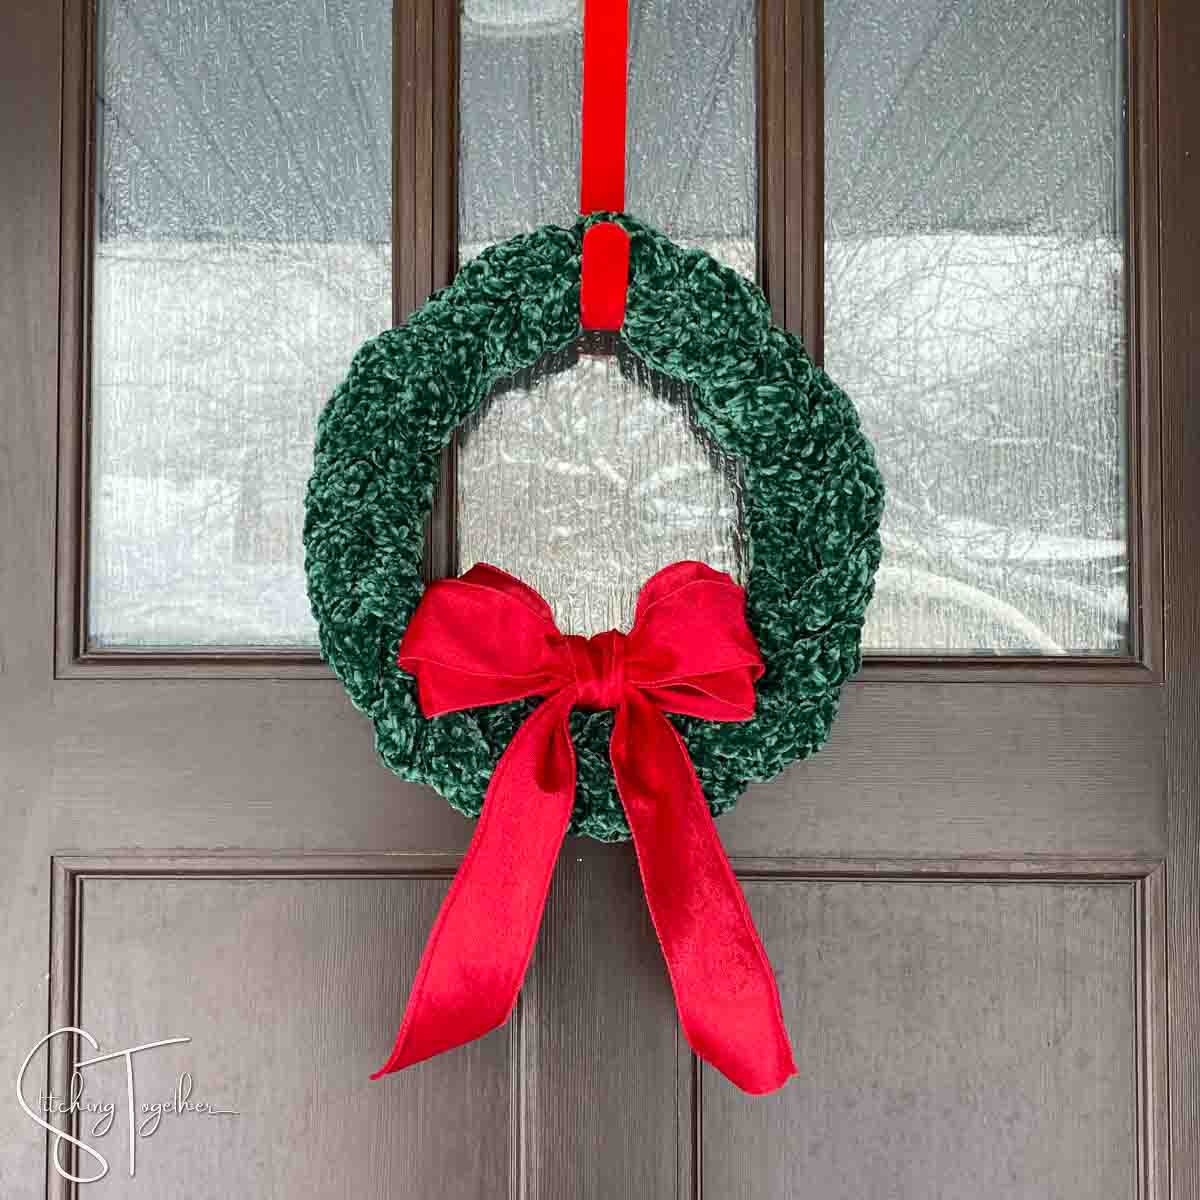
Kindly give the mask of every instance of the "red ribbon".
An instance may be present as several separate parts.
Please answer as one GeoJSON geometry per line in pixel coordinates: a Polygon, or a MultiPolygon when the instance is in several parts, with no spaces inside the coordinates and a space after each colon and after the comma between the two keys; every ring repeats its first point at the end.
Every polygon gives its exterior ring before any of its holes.
{"type": "MultiPolygon", "coordinates": [[[[585,0],[583,39],[583,73],[580,212],[585,213],[624,210],[628,21],[627,0],[585,0]]],[[[581,270],[580,321],[584,329],[620,330],[624,320],[631,248],[627,231],[613,222],[600,222],[587,228],[583,240],[581,270]]]]}
{"type": "Polygon", "coordinates": [[[624,206],[626,135],[628,14],[626,0],[585,0],[583,24],[583,69],[581,135],[581,212],[622,211],[624,206]]]}
{"type": "Polygon", "coordinates": [[[683,1030],[694,1051],[746,1092],[761,1094],[779,1089],[795,1071],[774,976],[719,838],[685,745],[665,712],[731,722],[751,719],[763,665],[744,615],[745,595],[729,576],[696,562],[680,562],[659,572],[643,587],[630,634],[610,631],[588,639],[559,633],[547,603],[536,591],[495,567],[477,565],[459,579],[433,582],[415,612],[399,649],[398,665],[417,677],[420,704],[427,717],[539,695],[546,698],[522,724],[494,770],[474,837],[432,929],[391,1057],[374,1079],[483,1036],[509,1019],[528,966],[556,861],[573,809],[577,765],[567,722],[572,709],[616,709],[610,753],[619,795],[629,821],[648,906],[664,954],[683,1030]]]}

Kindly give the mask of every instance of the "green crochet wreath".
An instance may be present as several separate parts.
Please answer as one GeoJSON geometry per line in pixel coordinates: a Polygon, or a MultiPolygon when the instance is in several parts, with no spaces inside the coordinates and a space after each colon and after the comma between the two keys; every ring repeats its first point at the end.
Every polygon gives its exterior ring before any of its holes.
{"type": "MultiPolygon", "coordinates": [[[[414,681],[394,664],[398,642],[422,593],[422,551],[442,447],[498,382],[578,337],[582,232],[595,221],[615,220],[630,233],[630,276],[622,338],[651,367],[692,387],[697,423],[744,467],[744,517],[750,545],[747,615],[765,663],[754,720],[738,725],[675,717],[714,815],[727,811],[749,783],[767,780],[826,742],[842,685],[861,665],[861,630],[879,562],[883,484],[852,402],[809,357],[797,337],[773,325],[760,289],[700,250],[685,249],[627,215],[597,213],[566,229],[548,226],[487,249],[400,327],[383,332],[362,347],[320,418],[305,520],[306,574],[322,652],[358,707],[374,721],[378,754],[396,775],[433,786],[461,813],[477,817],[495,764],[536,700],[425,718],[418,708],[414,681]]],[[[612,713],[575,711],[570,719],[579,769],[571,832],[610,842],[630,837],[608,759],[612,713]]]]}

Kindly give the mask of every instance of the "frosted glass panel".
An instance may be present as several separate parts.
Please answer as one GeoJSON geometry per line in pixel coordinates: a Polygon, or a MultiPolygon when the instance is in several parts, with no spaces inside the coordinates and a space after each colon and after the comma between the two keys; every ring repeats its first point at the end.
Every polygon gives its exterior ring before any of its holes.
{"type": "MultiPolygon", "coordinates": [[[[626,208],[681,243],[701,246],[745,275],[754,275],[756,226],[755,27],[756,0],[630,0],[626,208]]],[[[547,223],[570,224],[578,213],[582,35],[582,0],[463,0],[461,24],[459,184],[460,250],[465,259],[487,245],[547,223]]]]}
{"type": "Polygon", "coordinates": [[[1124,425],[1127,367],[1126,331],[1124,33],[1118,0],[826,0],[826,367],[858,402],[889,489],[883,564],[865,634],[868,648],[908,651],[1117,653],[1129,649],[1124,425]]]}
{"type": "MultiPolygon", "coordinates": [[[[623,347],[618,357],[567,352],[504,387],[460,442],[457,488],[460,566],[488,560],[534,583],[554,606],[564,628],[583,634],[629,624],[636,590],[655,569],[681,558],[699,558],[739,576],[744,568],[737,469],[708,448],[689,419],[686,391],[657,378],[623,347]]],[[[631,9],[627,209],[682,243],[701,246],[743,274],[754,275],[756,249],[755,0],[632,0],[631,9]]],[[[460,255],[466,259],[487,244],[546,223],[571,224],[578,213],[582,4],[577,0],[463,0],[460,71],[460,255]]]]}
{"type": "Polygon", "coordinates": [[[302,570],[302,501],[317,414],[361,341],[390,325],[390,0],[101,0],[98,18],[98,180],[92,375],[90,641],[97,646],[311,645],[316,642],[302,570]]]}
{"type": "Polygon", "coordinates": [[[688,389],[654,372],[612,335],[587,335],[578,346],[546,357],[534,368],[502,383],[462,436],[458,486],[463,566],[484,561],[504,567],[539,590],[551,603],[563,632],[589,633],[631,625],[638,589],[655,570],[681,559],[699,559],[740,579],[745,567],[745,547],[740,530],[740,476],[731,460],[716,450],[691,420],[688,389]]]}

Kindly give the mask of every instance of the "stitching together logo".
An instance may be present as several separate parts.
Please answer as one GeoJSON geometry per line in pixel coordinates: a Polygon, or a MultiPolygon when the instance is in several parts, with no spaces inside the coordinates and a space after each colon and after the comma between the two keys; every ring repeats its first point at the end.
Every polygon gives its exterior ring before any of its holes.
{"type": "Polygon", "coordinates": [[[56,1037],[75,1034],[99,1053],[101,1044],[87,1031],[78,1027],[67,1026],[54,1030],[41,1039],[26,1056],[17,1075],[16,1092],[18,1103],[27,1116],[48,1133],[53,1140],[52,1165],[61,1178],[74,1183],[97,1182],[108,1174],[110,1166],[106,1156],[82,1139],[50,1123],[45,1116],[72,1116],[90,1114],[98,1118],[87,1133],[94,1137],[106,1137],[115,1123],[116,1105],[113,1101],[84,1100],[84,1070],[112,1061],[123,1060],[125,1069],[125,1093],[128,1122],[128,1174],[134,1178],[136,1171],[136,1147],[138,1138],[147,1138],[156,1133],[166,1115],[239,1116],[236,1110],[216,1107],[208,1101],[192,1101],[193,1082],[191,1073],[186,1071],[180,1075],[174,1092],[168,1100],[136,1103],[134,1056],[143,1052],[166,1046],[189,1043],[191,1037],[175,1037],[137,1045],[75,1061],[72,1066],[69,1089],[65,1096],[44,1093],[39,1096],[38,1108],[44,1116],[27,1101],[24,1090],[25,1078],[36,1053],[56,1037]],[[61,1152],[64,1141],[96,1163],[97,1173],[87,1176],[73,1174],[62,1161],[61,1152]]]}

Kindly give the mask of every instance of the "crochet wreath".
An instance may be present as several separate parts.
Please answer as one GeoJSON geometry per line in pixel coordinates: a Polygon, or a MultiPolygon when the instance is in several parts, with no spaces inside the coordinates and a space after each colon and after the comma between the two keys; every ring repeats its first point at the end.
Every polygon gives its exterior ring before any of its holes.
{"type": "MultiPolygon", "coordinates": [[[[852,402],[810,358],[797,337],[773,325],[761,290],[699,249],[685,249],[628,215],[594,212],[569,229],[547,226],[486,249],[400,327],[385,331],[362,346],[320,418],[304,528],[308,590],[324,655],[357,706],[373,720],[381,760],[400,777],[432,786],[464,815],[478,816],[496,762],[538,701],[524,701],[425,719],[418,706],[414,680],[396,666],[397,645],[422,594],[423,533],[435,490],[439,454],[458,425],[478,408],[497,382],[571,343],[580,334],[579,299],[583,232],[596,221],[615,221],[630,234],[630,266],[623,339],[649,366],[691,387],[696,420],[719,447],[743,463],[744,517],[751,552],[746,613],[766,668],[758,685],[755,717],[743,724],[674,717],[714,816],[731,808],[748,784],[768,779],[823,746],[836,713],[841,685],[861,664],[861,632],[879,561],[884,486],[852,402]]],[[[611,842],[631,836],[607,756],[613,713],[576,711],[570,717],[579,773],[570,832],[611,842]]]]}

